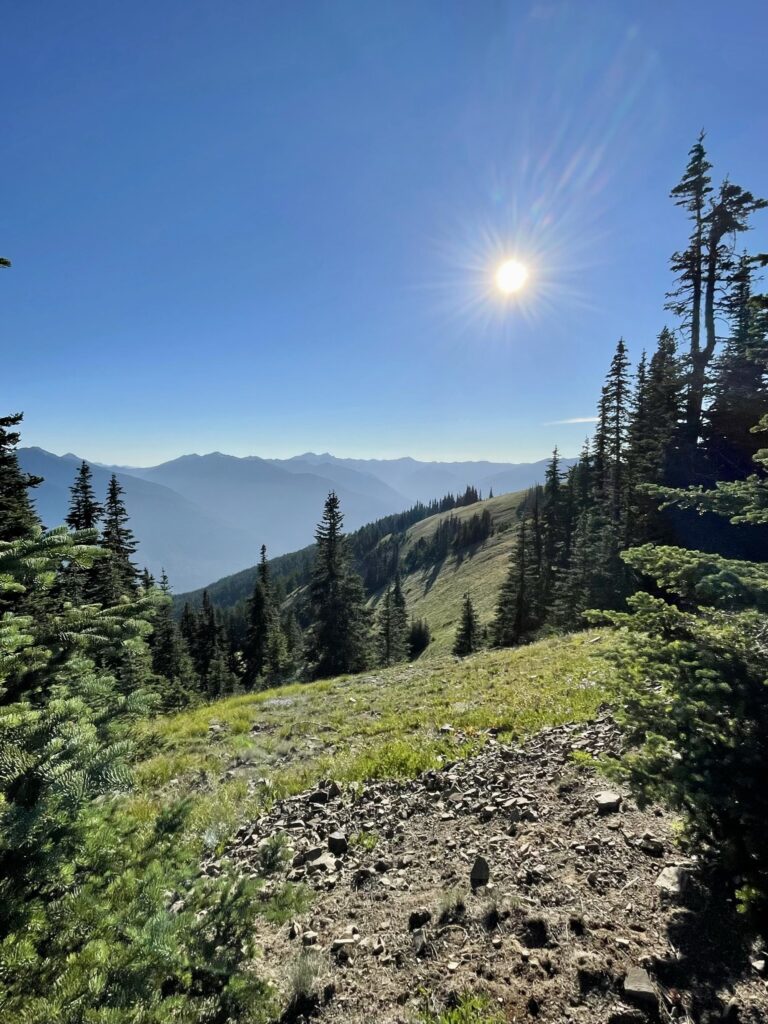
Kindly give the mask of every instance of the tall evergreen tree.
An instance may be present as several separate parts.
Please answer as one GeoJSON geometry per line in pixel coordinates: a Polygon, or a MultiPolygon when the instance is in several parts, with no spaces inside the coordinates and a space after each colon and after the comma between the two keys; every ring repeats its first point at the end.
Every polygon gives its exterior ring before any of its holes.
{"type": "Polygon", "coordinates": [[[95,568],[96,592],[100,602],[107,605],[113,604],[121,598],[135,593],[138,573],[132,558],[137,546],[133,533],[128,525],[129,518],[123,498],[123,489],[113,473],[110,480],[104,511],[101,544],[110,554],[110,558],[101,560],[95,568]]]}
{"type": "Polygon", "coordinates": [[[524,513],[519,526],[515,549],[506,578],[500,590],[495,617],[491,632],[494,644],[503,647],[514,646],[529,640],[538,625],[537,599],[538,578],[535,571],[535,563],[531,556],[530,530],[527,518],[524,513]]]}
{"type": "Polygon", "coordinates": [[[21,423],[24,414],[16,414],[0,418],[0,540],[10,541],[32,536],[39,523],[28,492],[41,483],[43,479],[21,471],[15,449],[20,439],[20,433],[13,429],[21,423]]]}
{"type": "Polygon", "coordinates": [[[710,403],[705,412],[704,438],[707,457],[716,478],[720,480],[739,480],[754,470],[753,460],[761,444],[752,428],[768,411],[768,311],[753,299],[751,286],[752,260],[742,255],[734,277],[730,306],[732,331],[716,364],[710,388],[710,403]]]}
{"type": "Polygon", "coordinates": [[[105,509],[96,499],[92,483],[92,472],[90,466],[83,460],[70,490],[70,500],[68,513],[65,520],[66,524],[74,531],[96,529],[105,509]]]}
{"type": "Polygon", "coordinates": [[[473,603],[468,592],[464,596],[461,617],[457,630],[453,648],[454,655],[462,657],[472,654],[480,649],[482,642],[482,634],[473,603]]]}
{"type": "Polygon", "coordinates": [[[668,296],[668,307],[680,318],[688,339],[688,376],[686,389],[685,438],[693,473],[697,470],[692,455],[701,434],[707,369],[715,354],[718,339],[716,327],[718,314],[728,313],[737,262],[733,254],[735,237],[748,229],[751,215],[766,206],[766,202],[726,179],[715,194],[712,186],[702,133],[689,153],[689,161],[681,181],[672,191],[672,198],[689,213],[691,232],[686,250],[672,254],[671,267],[676,276],[676,287],[668,296]]]}
{"type": "Polygon", "coordinates": [[[286,641],[272,584],[266,553],[266,546],[262,544],[254,591],[249,605],[248,622],[244,650],[245,665],[244,672],[244,683],[251,689],[259,683],[273,683],[279,681],[286,666],[287,656],[286,641]]]}
{"type": "Polygon", "coordinates": [[[366,667],[370,654],[370,624],[362,582],[350,566],[343,531],[343,517],[337,495],[332,491],[326,500],[322,519],[315,532],[316,548],[315,560],[309,595],[312,623],[307,642],[307,656],[313,675],[320,678],[344,673],[360,671],[366,667]]]}
{"type": "Polygon", "coordinates": [[[379,607],[377,644],[380,663],[385,666],[393,665],[405,660],[408,654],[408,619],[406,602],[403,592],[399,573],[396,573],[394,584],[386,590],[379,607]]]}

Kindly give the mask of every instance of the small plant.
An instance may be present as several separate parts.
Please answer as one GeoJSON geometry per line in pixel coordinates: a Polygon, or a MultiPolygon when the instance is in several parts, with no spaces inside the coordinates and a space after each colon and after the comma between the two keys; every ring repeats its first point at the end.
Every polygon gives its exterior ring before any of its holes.
{"type": "Polygon", "coordinates": [[[464,915],[466,911],[465,895],[459,890],[449,890],[442,895],[438,910],[438,923],[443,924],[459,921],[464,915]]]}
{"type": "Polygon", "coordinates": [[[319,954],[314,950],[304,949],[290,967],[288,979],[290,998],[290,1004],[295,1007],[303,1006],[312,1000],[317,988],[317,982],[323,967],[322,960],[319,954]]]}
{"type": "Polygon", "coordinates": [[[281,870],[288,857],[285,837],[279,832],[267,838],[265,842],[259,847],[259,866],[260,874],[267,876],[272,875],[281,870]]]}
{"type": "Polygon", "coordinates": [[[420,1024],[504,1024],[504,1017],[500,1011],[492,1007],[490,1000],[485,995],[465,993],[459,996],[455,1006],[446,1008],[441,1011],[435,1011],[428,1007],[421,1011],[419,1018],[420,1024]]]}
{"type": "Polygon", "coordinates": [[[377,832],[373,831],[360,831],[350,836],[350,845],[364,851],[371,851],[375,849],[379,841],[379,836],[377,832]]]}
{"type": "Polygon", "coordinates": [[[277,925],[283,924],[290,919],[306,912],[311,904],[311,895],[307,887],[290,883],[286,883],[261,904],[258,912],[268,921],[277,925]]]}

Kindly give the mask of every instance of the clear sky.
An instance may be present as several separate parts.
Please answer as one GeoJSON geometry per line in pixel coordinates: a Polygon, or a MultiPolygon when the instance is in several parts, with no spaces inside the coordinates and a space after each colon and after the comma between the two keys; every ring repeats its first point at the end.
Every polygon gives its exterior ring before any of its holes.
{"type": "MultiPolygon", "coordinates": [[[[0,273],[0,409],[25,412],[24,442],[109,462],[149,464],[190,451],[284,456],[309,449],[359,457],[536,459],[554,446],[575,455],[590,424],[557,422],[592,416],[603,373],[620,334],[636,357],[663,327],[668,254],[685,239],[685,222],[667,198],[698,131],[705,126],[716,173],[768,195],[768,109],[765,71],[768,6],[765,1],[561,0],[290,0],[70,0],[2,1],[0,31],[2,174],[0,181],[0,252],[15,264],[0,273]],[[507,255],[530,265],[529,286],[506,302],[492,287],[494,266],[507,255]]],[[[768,216],[762,214],[749,245],[768,247],[768,216]]]]}

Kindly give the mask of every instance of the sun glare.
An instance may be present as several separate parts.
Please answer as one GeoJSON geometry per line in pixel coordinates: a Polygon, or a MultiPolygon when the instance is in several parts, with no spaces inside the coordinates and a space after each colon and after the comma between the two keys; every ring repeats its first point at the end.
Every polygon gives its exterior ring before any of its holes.
{"type": "Polygon", "coordinates": [[[509,259],[500,264],[495,275],[496,286],[504,295],[511,295],[521,290],[527,282],[529,275],[528,268],[516,259],[509,259]]]}

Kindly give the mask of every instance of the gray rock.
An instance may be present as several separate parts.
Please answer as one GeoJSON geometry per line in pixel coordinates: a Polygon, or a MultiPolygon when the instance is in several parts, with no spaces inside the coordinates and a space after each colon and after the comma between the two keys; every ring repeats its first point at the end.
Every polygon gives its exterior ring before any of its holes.
{"type": "Polygon", "coordinates": [[[302,944],[305,946],[310,946],[316,944],[318,937],[318,933],[309,929],[302,934],[302,944]]]}
{"type": "Polygon", "coordinates": [[[470,873],[470,886],[474,890],[488,885],[490,878],[490,867],[487,860],[482,856],[478,855],[475,860],[470,873]]]}
{"type": "Polygon", "coordinates": [[[328,848],[330,852],[336,855],[342,855],[346,853],[348,849],[348,842],[345,833],[341,831],[337,831],[330,834],[328,838],[328,848]]]}
{"type": "Polygon", "coordinates": [[[644,969],[637,967],[631,967],[624,980],[624,996],[628,1001],[639,1005],[650,1006],[658,1006],[657,994],[649,975],[644,969]]]}
{"type": "Polygon", "coordinates": [[[328,803],[329,795],[325,790],[319,789],[310,794],[307,798],[309,803],[318,804],[323,804],[328,803]]]}
{"type": "Polygon", "coordinates": [[[657,879],[655,885],[663,895],[672,896],[679,896],[687,886],[688,876],[686,871],[683,867],[670,865],[663,869],[657,879]]]}
{"type": "Polygon", "coordinates": [[[605,815],[618,812],[622,802],[622,796],[612,791],[601,791],[595,798],[597,806],[598,814],[605,815]]]}
{"type": "Polygon", "coordinates": [[[412,932],[412,939],[415,953],[417,957],[425,956],[427,952],[427,939],[426,934],[423,928],[418,928],[412,932]]]}

